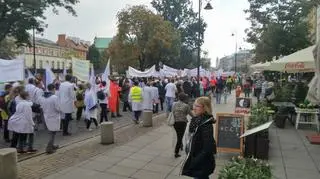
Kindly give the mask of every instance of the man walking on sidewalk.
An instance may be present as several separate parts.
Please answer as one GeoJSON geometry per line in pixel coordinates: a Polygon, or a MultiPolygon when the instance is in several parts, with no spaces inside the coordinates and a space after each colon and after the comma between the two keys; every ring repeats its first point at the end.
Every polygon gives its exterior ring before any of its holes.
{"type": "Polygon", "coordinates": [[[65,78],[66,81],[62,83],[61,84],[60,86],[58,95],[60,103],[60,108],[61,110],[64,114],[64,118],[62,119],[63,125],[63,136],[68,136],[72,134],[68,132],[68,129],[69,123],[72,119],[73,107],[75,99],[75,95],[74,86],[71,82],[72,78],[72,76],[68,74],[65,78]]]}
{"type": "Polygon", "coordinates": [[[55,94],[55,85],[51,84],[49,84],[47,88],[48,88],[48,92],[45,92],[43,97],[41,101],[41,105],[43,110],[45,123],[49,131],[49,141],[46,150],[47,153],[50,154],[54,153],[58,147],[59,146],[54,145],[55,138],[56,132],[60,130],[60,122],[61,124],[60,115],[59,99],[55,94]]]}

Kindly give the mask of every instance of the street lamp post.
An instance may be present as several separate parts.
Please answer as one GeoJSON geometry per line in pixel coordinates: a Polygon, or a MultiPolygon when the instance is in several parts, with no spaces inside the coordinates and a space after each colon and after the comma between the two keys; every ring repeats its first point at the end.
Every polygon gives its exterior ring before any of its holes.
{"type": "Polygon", "coordinates": [[[238,46],[237,41],[237,35],[235,33],[231,33],[233,34],[231,35],[235,37],[236,44],[235,42],[235,52],[234,63],[234,67],[235,73],[236,75],[237,69],[237,50],[238,46]]]}
{"type": "MultiPolygon", "coordinates": [[[[198,26],[199,30],[198,35],[198,42],[197,46],[198,44],[197,65],[197,79],[198,93],[200,96],[200,69],[201,53],[201,42],[200,44],[201,36],[201,14],[202,4],[202,0],[199,0],[199,4],[198,19],[198,26]]],[[[213,8],[210,3],[211,2],[208,2],[204,9],[207,10],[212,10],[213,8]]]]}
{"type": "MultiPolygon", "coordinates": [[[[36,74],[36,52],[35,51],[36,47],[34,46],[36,46],[35,39],[35,26],[33,26],[33,64],[34,74],[36,74]]],[[[33,11],[33,17],[35,17],[35,12],[33,9],[32,13],[33,11]]]]}

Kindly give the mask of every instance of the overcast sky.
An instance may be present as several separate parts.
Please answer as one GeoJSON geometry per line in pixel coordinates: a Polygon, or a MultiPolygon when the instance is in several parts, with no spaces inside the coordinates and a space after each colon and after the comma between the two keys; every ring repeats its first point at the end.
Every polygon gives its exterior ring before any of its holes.
{"type": "MultiPolygon", "coordinates": [[[[129,5],[138,5],[143,4],[152,8],[150,4],[151,0],[80,0],[80,2],[75,8],[77,12],[78,16],[74,17],[62,10],[60,10],[59,16],[54,16],[51,11],[46,12],[48,28],[45,31],[43,37],[55,41],[57,40],[57,34],[65,33],[68,36],[75,36],[87,41],[91,41],[92,42],[95,36],[102,37],[112,37],[116,34],[117,28],[116,29],[117,22],[116,15],[118,11],[129,5]]],[[[209,11],[203,10],[201,12],[208,25],[205,35],[205,42],[201,49],[209,51],[209,56],[212,60],[212,66],[215,66],[216,58],[232,54],[235,50],[236,39],[230,35],[236,32],[238,45],[243,48],[249,48],[250,46],[244,42],[243,38],[245,37],[244,29],[249,27],[249,23],[243,10],[249,7],[247,0],[212,0],[211,3],[214,9],[209,11]]],[[[199,0],[193,0],[195,10],[197,11],[199,0]]],[[[207,1],[207,0],[203,0],[203,8],[207,1]]]]}

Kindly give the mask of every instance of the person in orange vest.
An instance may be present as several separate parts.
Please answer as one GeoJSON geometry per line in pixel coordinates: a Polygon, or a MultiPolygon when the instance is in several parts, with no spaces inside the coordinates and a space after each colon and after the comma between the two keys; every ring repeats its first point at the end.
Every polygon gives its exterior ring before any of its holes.
{"type": "Polygon", "coordinates": [[[242,91],[241,86],[238,85],[236,89],[236,97],[240,97],[240,95],[242,91]]]}

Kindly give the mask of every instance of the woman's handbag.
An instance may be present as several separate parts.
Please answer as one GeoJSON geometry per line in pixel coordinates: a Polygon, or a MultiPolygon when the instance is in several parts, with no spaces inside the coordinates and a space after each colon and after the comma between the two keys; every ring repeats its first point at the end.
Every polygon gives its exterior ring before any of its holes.
{"type": "Polygon", "coordinates": [[[174,116],[172,111],[171,113],[170,111],[167,121],[168,126],[173,126],[175,122],[174,116]]]}

